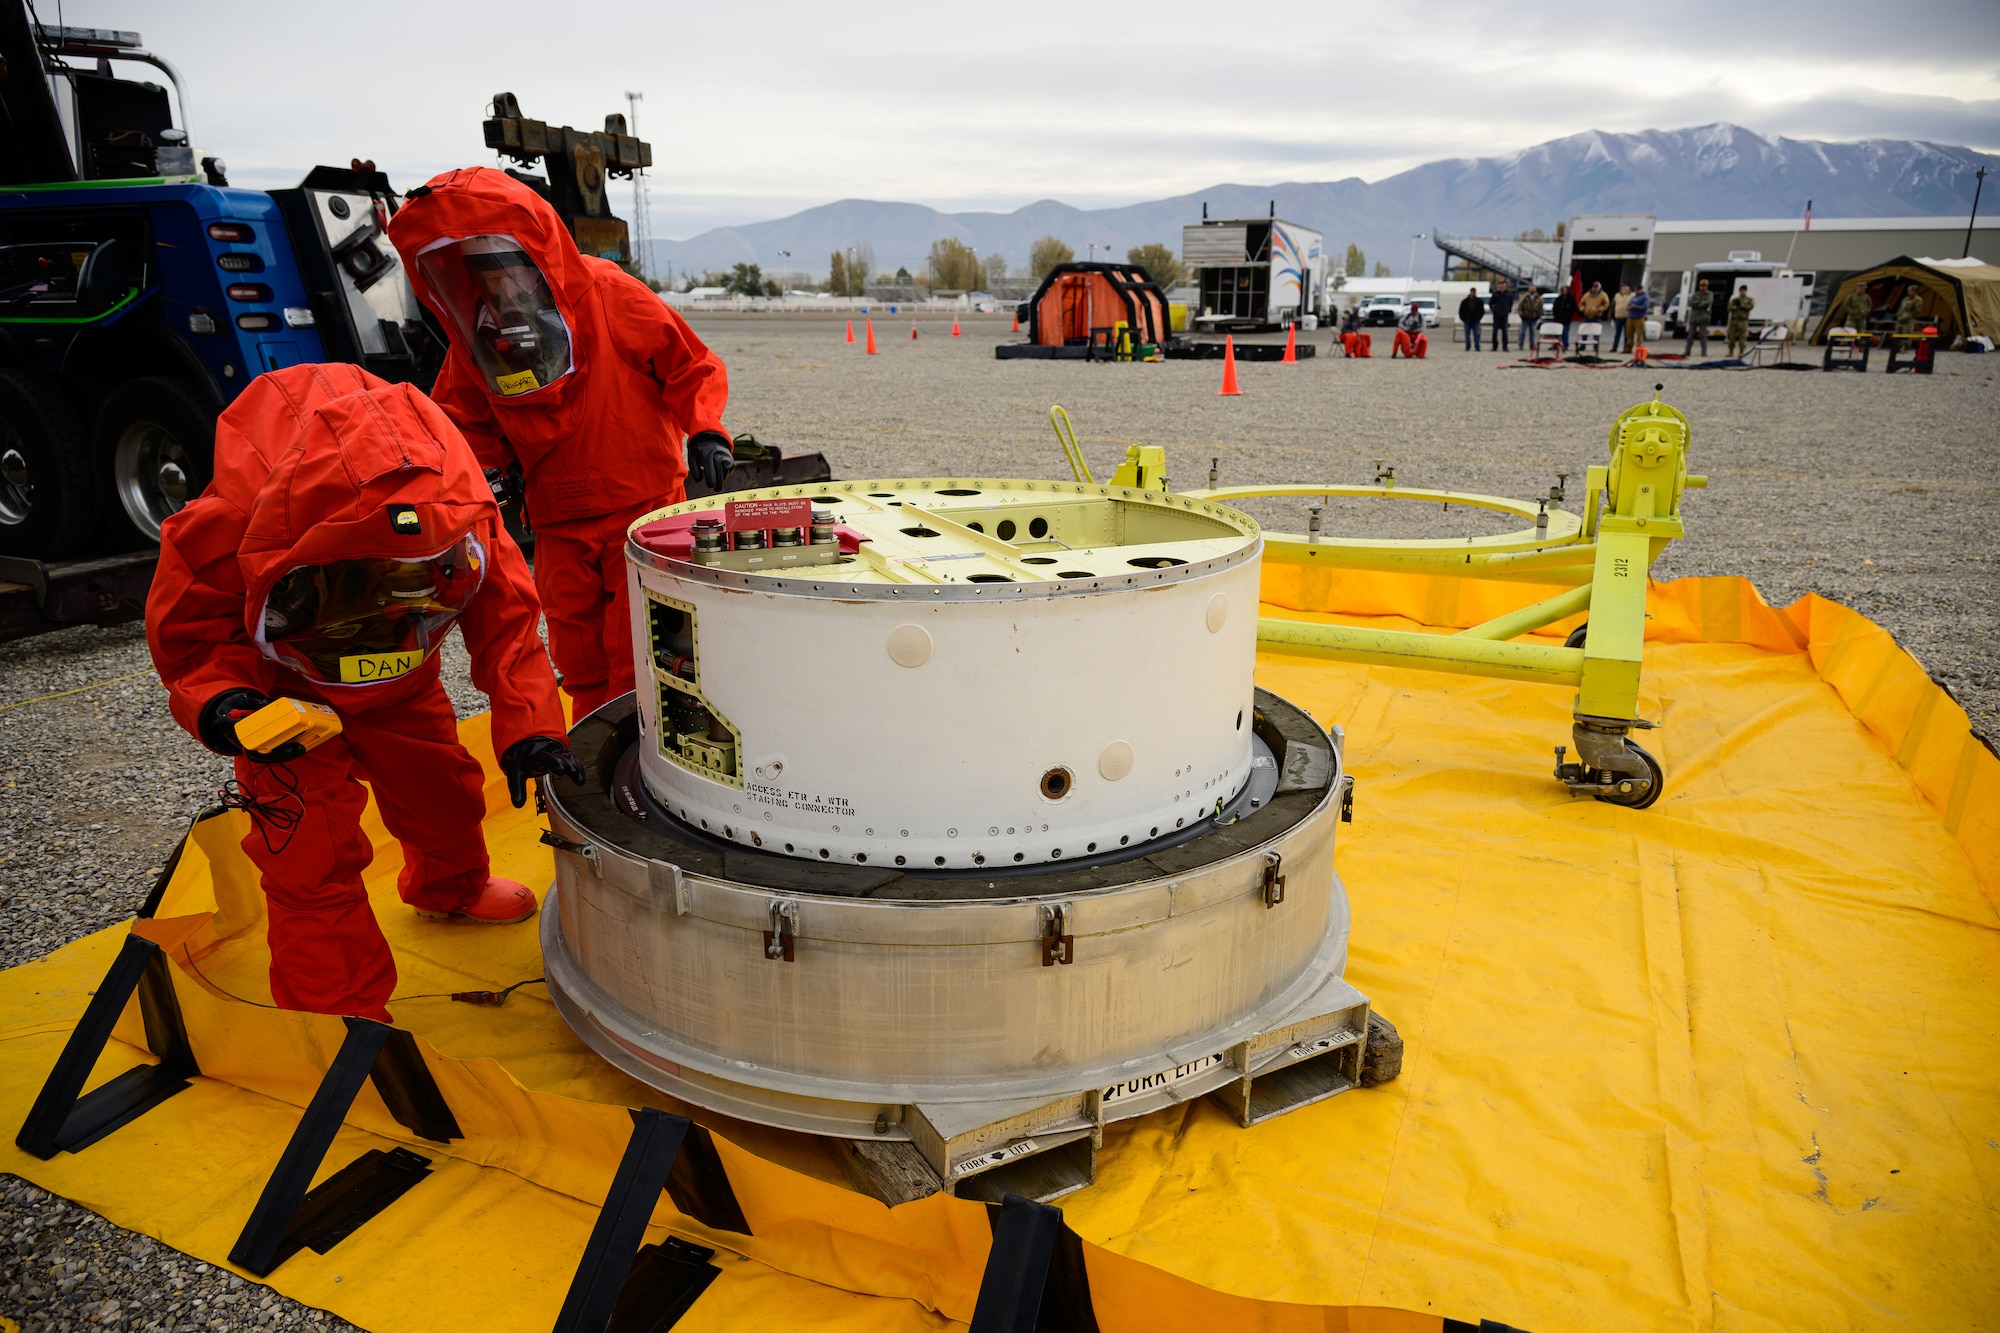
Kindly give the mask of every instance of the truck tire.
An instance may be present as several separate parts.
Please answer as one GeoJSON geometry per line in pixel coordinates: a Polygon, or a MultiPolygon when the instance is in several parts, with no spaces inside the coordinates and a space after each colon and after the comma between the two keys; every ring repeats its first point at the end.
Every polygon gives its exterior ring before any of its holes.
{"type": "Polygon", "coordinates": [[[104,480],[101,501],[104,533],[127,546],[134,540],[158,542],[163,520],[202,493],[211,479],[216,414],[192,380],[173,376],[135,378],[122,384],[109,395],[99,413],[95,434],[100,475],[104,480]]]}
{"type": "Polygon", "coordinates": [[[87,435],[74,409],[52,381],[29,370],[0,369],[0,554],[46,560],[73,555],[86,543],[95,525],[87,435]]]}

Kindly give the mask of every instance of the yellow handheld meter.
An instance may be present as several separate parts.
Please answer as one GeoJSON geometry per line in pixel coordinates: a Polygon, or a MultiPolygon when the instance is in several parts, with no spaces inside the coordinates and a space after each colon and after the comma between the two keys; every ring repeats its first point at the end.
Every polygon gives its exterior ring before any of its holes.
{"type": "Polygon", "coordinates": [[[295,740],[308,751],[343,731],[338,713],[325,705],[291,698],[280,698],[235,724],[236,739],[247,750],[266,753],[295,740]]]}

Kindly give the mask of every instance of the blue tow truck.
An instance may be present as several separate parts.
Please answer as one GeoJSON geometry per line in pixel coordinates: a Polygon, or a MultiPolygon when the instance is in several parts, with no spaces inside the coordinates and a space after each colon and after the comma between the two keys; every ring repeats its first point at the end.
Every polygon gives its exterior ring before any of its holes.
{"type": "Polygon", "coordinates": [[[115,624],[141,615],[162,521],[207,486],[216,417],[258,373],[302,362],[352,361],[389,380],[430,385],[445,345],[416,300],[385,230],[399,198],[371,162],[316,168],[296,188],[269,192],[229,187],[222,161],[196,155],[180,78],[169,62],[145,49],[137,32],[38,25],[22,0],[0,4],[0,314],[0,641],[67,623],[115,624]],[[134,65],[172,85],[126,75],[134,65]]]}

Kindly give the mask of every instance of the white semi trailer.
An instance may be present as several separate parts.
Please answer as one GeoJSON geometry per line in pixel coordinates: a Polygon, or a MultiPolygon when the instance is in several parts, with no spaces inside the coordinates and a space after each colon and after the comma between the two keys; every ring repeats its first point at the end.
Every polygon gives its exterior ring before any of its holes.
{"type": "Polygon", "coordinates": [[[1313,328],[1326,303],[1325,262],[1322,233],[1273,216],[1261,219],[1209,219],[1184,227],[1182,254],[1200,298],[1190,323],[1199,330],[1244,331],[1282,328],[1297,323],[1313,328]]]}

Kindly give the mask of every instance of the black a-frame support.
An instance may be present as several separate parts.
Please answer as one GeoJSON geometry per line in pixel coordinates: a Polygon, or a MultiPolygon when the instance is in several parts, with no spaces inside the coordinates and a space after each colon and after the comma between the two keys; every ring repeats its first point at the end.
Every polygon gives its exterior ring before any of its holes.
{"type": "Polygon", "coordinates": [[[421,1138],[444,1143],[464,1136],[409,1031],[366,1019],[348,1017],[346,1037],[281,1156],[228,1259],[258,1276],[265,1276],[303,1247],[323,1254],[429,1175],[430,1159],[402,1148],[367,1151],[308,1193],[308,1189],[364,1081],[372,1080],[394,1118],[421,1138]]]}
{"type": "Polygon", "coordinates": [[[174,991],[166,954],[152,941],[133,933],[128,937],[67,1042],[16,1138],[17,1147],[44,1161],[63,1151],[78,1152],[189,1087],[188,1079],[200,1073],[174,991]],[[116,1023],[135,991],[138,995],[149,1048],[159,1057],[158,1063],[132,1068],[84,1096],[79,1094],[110,1039],[116,1023]]]}
{"type": "MultiPolygon", "coordinates": [[[[190,1086],[188,1080],[200,1073],[174,989],[168,957],[156,943],[135,933],[128,936],[70,1036],[15,1140],[18,1147],[44,1161],[63,1151],[79,1152],[190,1086]],[[157,1064],[130,1069],[85,1096],[79,1096],[133,993],[138,994],[148,1047],[158,1058],[157,1064]]],[[[226,811],[215,805],[199,812],[156,876],[137,917],[145,921],[156,914],[196,825],[226,811]]]]}
{"type": "Polygon", "coordinates": [[[633,1110],[634,1129],[557,1320],[554,1333],[663,1333],[692,1305],[718,1273],[707,1262],[714,1252],[673,1238],[640,1250],[645,1230],[663,1189],[678,1210],[714,1230],[751,1234],[709,1131],[686,1118],[651,1109],[633,1110]]]}
{"type": "Polygon", "coordinates": [[[1068,1227],[1060,1209],[1009,1194],[1000,1204],[988,1206],[993,1238],[968,1333],[1099,1333],[1080,1238],[1068,1227]]]}

